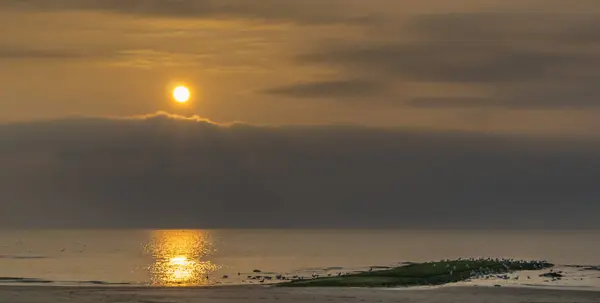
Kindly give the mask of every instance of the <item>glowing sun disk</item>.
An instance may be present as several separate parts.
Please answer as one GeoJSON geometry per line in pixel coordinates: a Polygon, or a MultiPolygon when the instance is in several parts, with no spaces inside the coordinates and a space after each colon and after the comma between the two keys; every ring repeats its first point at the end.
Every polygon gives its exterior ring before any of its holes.
{"type": "Polygon", "coordinates": [[[173,97],[175,100],[176,101],[180,103],[184,103],[188,101],[190,97],[190,92],[188,88],[184,86],[177,86],[173,91],[173,97]]]}

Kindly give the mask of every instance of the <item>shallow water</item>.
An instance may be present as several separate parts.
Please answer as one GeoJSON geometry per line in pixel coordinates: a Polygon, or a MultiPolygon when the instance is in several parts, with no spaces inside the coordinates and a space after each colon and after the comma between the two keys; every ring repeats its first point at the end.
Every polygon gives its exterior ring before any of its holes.
{"type": "Polygon", "coordinates": [[[544,259],[559,264],[600,265],[600,231],[420,231],[398,230],[167,230],[39,230],[8,231],[0,231],[0,278],[0,283],[45,283],[74,285],[124,283],[139,285],[195,285],[267,283],[277,281],[276,275],[290,276],[333,275],[343,272],[361,270],[374,266],[394,266],[406,261],[425,261],[461,257],[504,257],[522,259],[544,259]],[[247,277],[261,276],[255,280],[247,277]],[[33,280],[14,279],[28,278],[33,280]]]}

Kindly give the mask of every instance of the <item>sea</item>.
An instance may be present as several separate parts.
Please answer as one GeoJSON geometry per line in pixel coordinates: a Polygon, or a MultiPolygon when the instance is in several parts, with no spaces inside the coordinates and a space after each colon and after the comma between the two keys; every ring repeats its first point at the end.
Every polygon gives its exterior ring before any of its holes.
{"type": "MultiPolygon", "coordinates": [[[[472,257],[509,258],[529,260],[546,260],[558,265],[579,268],[600,265],[600,231],[580,231],[412,230],[0,230],[0,284],[52,285],[143,286],[192,286],[254,284],[266,284],[292,278],[334,275],[365,270],[397,266],[408,263],[472,257]]],[[[591,279],[600,280],[600,272],[589,271],[591,279]]]]}

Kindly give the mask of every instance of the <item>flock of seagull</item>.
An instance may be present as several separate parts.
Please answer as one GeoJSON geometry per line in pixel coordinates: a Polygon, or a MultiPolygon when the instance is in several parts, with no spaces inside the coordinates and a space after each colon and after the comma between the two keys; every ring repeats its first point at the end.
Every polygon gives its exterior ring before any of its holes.
{"type": "MultiPolygon", "coordinates": [[[[451,266],[451,263],[457,263],[457,261],[478,262],[488,262],[501,263],[507,271],[512,271],[515,264],[520,265],[516,267],[524,268],[526,266],[537,270],[545,268],[548,263],[544,261],[529,261],[517,260],[510,258],[459,258],[455,260],[444,259],[439,262],[425,262],[430,264],[435,267],[446,262],[445,266],[451,276],[458,270],[470,269],[470,279],[491,279],[495,278],[508,280],[513,279],[518,280],[520,276],[511,277],[507,274],[499,274],[491,268],[485,267],[471,268],[470,263],[465,263],[465,268],[458,268],[456,264],[451,266]],[[513,265],[512,267],[508,265],[513,265]]],[[[261,270],[254,270],[255,275],[247,275],[243,282],[253,283],[255,281],[260,283],[264,283],[270,281],[285,281],[304,280],[309,278],[297,275],[289,276],[280,274],[274,275],[260,275],[261,270]]],[[[324,275],[314,273],[309,277],[313,279],[322,277],[341,276],[349,274],[348,272],[339,272],[336,274],[328,273],[324,275]]],[[[223,275],[220,279],[228,279],[229,275],[223,275]]],[[[368,271],[372,271],[374,267],[370,267],[368,271]]],[[[553,281],[561,277],[553,277],[553,281]]],[[[238,273],[237,276],[242,276],[242,273],[238,273]]],[[[529,275],[526,279],[532,279],[529,275]]]]}
{"type": "MultiPolygon", "coordinates": [[[[510,264],[518,264],[519,268],[523,269],[525,265],[529,265],[534,270],[540,270],[545,268],[548,263],[545,261],[529,261],[517,260],[510,258],[470,258],[464,259],[459,257],[458,261],[483,262],[493,262],[502,264],[506,271],[512,271],[510,264]]],[[[470,279],[490,279],[495,278],[507,280],[512,278],[507,274],[497,274],[493,269],[486,267],[480,267],[476,269],[471,269],[468,263],[465,264],[466,269],[470,269],[470,279]]],[[[445,267],[449,269],[449,274],[452,275],[459,268],[455,265],[450,268],[450,262],[454,262],[456,261],[444,259],[441,263],[447,263],[445,267]]],[[[556,274],[551,274],[553,276],[553,281],[560,279],[560,273],[556,274]]],[[[519,280],[519,276],[516,276],[511,279],[519,280]]],[[[531,277],[527,275],[527,279],[531,279],[531,277]]],[[[549,273],[553,273],[552,268],[549,273]]],[[[434,262],[433,267],[437,266],[434,262]]]]}
{"type": "MultiPolygon", "coordinates": [[[[270,281],[285,281],[304,280],[308,278],[298,275],[293,275],[287,276],[282,274],[270,275],[263,275],[257,274],[263,271],[256,269],[252,272],[256,275],[246,275],[246,279],[241,282],[251,282],[256,281],[260,283],[264,283],[270,281]]],[[[311,276],[312,279],[315,279],[321,277],[321,275],[313,273],[311,276]]],[[[230,275],[223,275],[220,279],[228,279],[230,275]]],[[[341,276],[347,273],[338,272],[336,276],[341,276]]],[[[242,273],[238,272],[237,275],[242,277],[242,273]]],[[[334,275],[330,273],[326,276],[330,277],[334,275]]],[[[207,278],[208,281],[208,275],[207,278]]]]}

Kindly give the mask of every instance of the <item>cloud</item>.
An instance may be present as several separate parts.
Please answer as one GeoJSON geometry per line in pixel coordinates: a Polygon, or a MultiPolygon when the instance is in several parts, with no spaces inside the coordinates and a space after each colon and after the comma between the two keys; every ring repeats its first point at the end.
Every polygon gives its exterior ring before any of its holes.
{"type": "Polygon", "coordinates": [[[465,98],[456,98],[434,97],[430,97],[428,98],[416,98],[411,100],[409,104],[414,107],[439,108],[467,108],[488,107],[496,105],[487,99],[471,97],[471,98],[463,97],[465,98]]]}
{"type": "Polygon", "coordinates": [[[126,67],[143,68],[147,69],[161,66],[166,67],[198,66],[208,55],[204,54],[185,53],[179,52],[178,53],[172,52],[160,51],[152,49],[132,49],[128,50],[123,50],[116,52],[112,58],[111,63],[113,66],[126,67]]]}
{"type": "Polygon", "coordinates": [[[558,61],[568,59],[558,54],[547,54],[530,51],[521,51],[513,49],[503,49],[492,43],[467,43],[453,44],[432,41],[413,45],[405,44],[358,47],[354,49],[342,50],[334,52],[301,56],[301,60],[305,62],[323,62],[331,64],[339,64],[344,66],[381,74],[405,81],[474,83],[490,83],[512,81],[522,81],[536,77],[544,76],[548,65],[558,61]]]}
{"type": "Polygon", "coordinates": [[[362,24],[374,22],[376,19],[371,16],[358,13],[350,14],[346,13],[347,2],[343,0],[330,0],[325,2],[313,0],[263,0],[259,2],[250,2],[243,0],[180,0],[176,1],[164,0],[132,0],[128,1],[112,0],[30,0],[26,1],[14,0],[0,2],[0,7],[25,10],[50,11],[77,10],[104,11],[133,15],[143,15],[157,17],[186,18],[239,18],[244,19],[302,23],[303,24],[330,24],[334,23],[353,24],[362,24]]]}
{"type": "Polygon", "coordinates": [[[269,94],[300,98],[317,98],[324,97],[326,98],[349,97],[347,98],[358,97],[372,96],[383,93],[386,89],[382,83],[373,82],[354,79],[356,80],[338,80],[317,82],[297,83],[292,85],[269,89],[262,92],[269,94]]]}
{"type": "Polygon", "coordinates": [[[128,118],[77,118],[0,125],[0,136],[0,226],[20,227],[221,227],[400,227],[431,228],[508,227],[557,228],[599,227],[597,219],[599,190],[596,181],[600,176],[600,141],[559,138],[544,139],[456,132],[415,131],[336,126],[256,126],[244,124],[220,125],[197,117],[185,118],[163,114],[128,118]]]}
{"type": "Polygon", "coordinates": [[[83,54],[61,50],[41,49],[24,48],[7,46],[6,46],[0,45],[0,60],[13,60],[34,59],[32,60],[41,59],[59,60],[82,59],[90,57],[83,54]]]}
{"type": "MultiPolygon", "coordinates": [[[[540,14],[524,11],[520,12],[491,13],[487,12],[413,15],[408,24],[395,30],[381,30],[379,35],[373,39],[340,45],[327,44],[319,46],[318,51],[297,56],[298,64],[319,64],[341,69],[340,73],[351,73],[369,81],[392,84],[416,82],[467,85],[475,85],[493,93],[483,97],[490,106],[519,109],[554,109],[599,107],[600,91],[597,87],[600,64],[600,41],[595,33],[600,33],[600,23],[594,15],[540,14]],[[415,39],[402,38],[400,28],[415,39]]],[[[417,98],[429,98],[433,96],[422,95],[417,98]]],[[[482,106],[481,102],[474,102],[474,106],[482,106]]],[[[459,99],[465,96],[446,96],[459,99]]],[[[451,108],[457,103],[447,102],[451,108]]],[[[438,107],[443,104],[435,102],[434,106],[438,107]]]]}
{"type": "Polygon", "coordinates": [[[106,49],[93,52],[77,52],[70,50],[50,49],[23,47],[0,45],[0,60],[22,61],[33,60],[60,61],[84,61],[87,63],[101,63],[107,66],[122,68],[150,69],[164,67],[170,68],[179,67],[193,67],[204,72],[223,73],[251,73],[268,72],[268,69],[249,63],[244,65],[234,62],[227,62],[223,63],[215,61],[210,54],[203,53],[162,51],[153,49],[130,49],[114,50],[106,49]]]}

